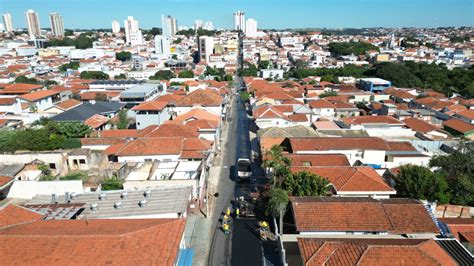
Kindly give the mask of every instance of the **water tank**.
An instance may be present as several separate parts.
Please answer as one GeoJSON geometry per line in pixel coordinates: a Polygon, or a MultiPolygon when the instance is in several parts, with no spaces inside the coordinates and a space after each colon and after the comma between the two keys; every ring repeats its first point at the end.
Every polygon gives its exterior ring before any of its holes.
{"type": "Polygon", "coordinates": [[[115,209],[119,209],[122,208],[122,203],[123,202],[119,201],[114,203],[114,207],[115,209]]]}
{"type": "Polygon", "coordinates": [[[139,206],[141,207],[145,207],[147,202],[145,199],[139,201],[139,206]]]}
{"type": "Polygon", "coordinates": [[[124,191],[122,192],[121,193],[121,197],[122,199],[126,199],[128,196],[128,192],[124,191]]]}
{"type": "Polygon", "coordinates": [[[144,196],[147,198],[151,196],[151,190],[147,190],[144,192],[144,196]]]}
{"type": "Polygon", "coordinates": [[[106,194],[103,192],[99,194],[99,200],[106,200],[106,194]]]}

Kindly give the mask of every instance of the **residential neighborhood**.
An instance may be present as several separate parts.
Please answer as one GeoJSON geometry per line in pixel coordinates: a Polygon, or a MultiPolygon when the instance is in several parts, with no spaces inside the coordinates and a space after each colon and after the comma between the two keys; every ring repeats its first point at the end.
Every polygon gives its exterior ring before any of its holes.
{"type": "Polygon", "coordinates": [[[471,21],[467,26],[359,27],[262,27],[256,10],[221,12],[233,26],[217,27],[193,13],[192,27],[158,10],[152,28],[141,13],[124,16],[113,13],[105,28],[79,26],[82,20],[60,14],[71,14],[62,7],[45,9],[32,3],[8,3],[2,9],[0,28],[0,240],[0,260],[2,265],[126,264],[165,265],[474,265],[474,28],[471,21]]]}

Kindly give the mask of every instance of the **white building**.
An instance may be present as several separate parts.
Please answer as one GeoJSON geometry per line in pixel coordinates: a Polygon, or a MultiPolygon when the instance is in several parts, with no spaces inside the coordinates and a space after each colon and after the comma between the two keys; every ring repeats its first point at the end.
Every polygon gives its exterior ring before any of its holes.
{"type": "Polygon", "coordinates": [[[5,29],[8,32],[12,32],[14,30],[12,21],[12,17],[10,13],[5,13],[4,15],[3,13],[3,18],[5,29]]]}
{"type": "Polygon", "coordinates": [[[51,31],[53,36],[58,37],[63,37],[64,35],[64,31],[63,20],[62,16],[58,13],[54,12],[53,11],[50,15],[51,31]]]}
{"type": "Polygon", "coordinates": [[[171,44],[170,46],[170,41],[169,37],[162,35],[156,35],[155,38],[155,53],[160,55],[169,56],[170,54],[170,50],[171,44]]]}
{"type": "Polygon", "coordinates": [[[39,20],[38,13],[31,9],[30,9],[25,13],[28,31],[28,34],[32,37],[39,36],[41,33],[39,20]]]}
{"type": "Polygon", "coordinates": [[[234,29],[237,30],[244,31],[245,33],[245,13],[241,11],[238,11],[233,14],[234,18],[234,29]]]}
{"type": "Polygon", "coordinates": [[[125,32],[126,38],[126,42],[132,46],[137,45],[142,45],[143,40],[141,31],[140,30],[138,21],[133,18],[133,16],[128,16],[127,20],[124,21],[125,32]]]}
{"type": "Polygon", "coordinates": [[[201,20],[195,20],[194,27],[195,31],[196,30],[203,28],[204,22],[201,20]]]}
{"type": "Polygon", "coordinates": [[[251,18],[246,21],[245,32],[245,36],[248,37],[253,38],[257,37],[257,22],[255,19],[251,18]]]}
{"type": "Polygon", "coordinates": [[[213,24],[211,21],[207,21],[204,23],[204,27],[203,28],[207,30],[211,30],[210,31],[214,29],[213,24]]]}
{"type": "Polygon", "coordinates": [[[209,62],[209,58],[212,53],[213,55],[214,43],[214,38],[211,36],[200,36],[198,41],[199,51],[200,60],[204,60],[207,62],[209,62]]]}
{"type": "Polygon", "coordinates": [[[116,34],[120,32],[120,25],[119,21],[114,20],[113,22],[112,20],[112,33],[116,34]]]}
{"type": "Polygon", "coordinates": [[[169,16],[162,15],[162,35],[169,37],[176,35],[177,29],[177,22],[176,18],[169,16]]]}

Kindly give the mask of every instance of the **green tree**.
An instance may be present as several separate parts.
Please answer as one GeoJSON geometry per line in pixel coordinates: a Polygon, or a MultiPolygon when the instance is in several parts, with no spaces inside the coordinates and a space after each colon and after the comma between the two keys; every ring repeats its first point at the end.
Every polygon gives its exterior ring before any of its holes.
{"type": "Polygon", "coordinates": [[[57,129],[60,134],[65,136],[69,138],[82,138],[88,135],[93,131],[91,127],[80,122],[59,122],[61,123],[57,123],[57,129]]]}
{"type": "Polygon", "coordinates": [[[458,148],[450,154],[446,155],[437,155],[433,156],[430,162],[430,167],[435,167],[437,173],[442,174],[446,179],[449,185],[449,189],[451,196],[451,203],[461,205],[470,206],[474,206],[474,143],[469,143],[461,142],[458,148]]]}
{"type": "Polygon", "coordinates": [[[79,62],[74,61],[72,62],[71,62],[64,64],[60,66],[59,67],[58,69],[63,72],[67,71],[68,69],[77,70],[79,67],[79,62]]]}
{"type": "Polygon", "coordinates": [[[116,177],[117,176],[113,176],[110,178],[106,178],[101,182],[101,186],[102,190],[106,191],[109,190],[118,190],[123,189],[123,181],[116,177]]]}
{"type": "Polygon", "coordinates": [[[243,68],[241,71],[241,75],[245,77],[250,76],[257,77],[258,75],[258,71],[257,67],[253,64],[246,61],[245,60],[243,64],[243,68]]]}
{"type": "Polygon", "coordinates": [[[273,187],[281,187],[282,182],[287,176],[291,174],[290,172],[291,160],[287,157],[283,156],[283,148],[278,145],[273,145],[271,149],[266,152],[264,160],[263,165],[272,175],[273,181],[273,187]]]}
{"type": "Polygon", "coordinates": [[[269,200],[268,204],[267,213],[275,217],[279,217],[279,233],[282,234],[283,232],[283,218],[286,212],[288,205],[289,201],[287,192],[285,190],[278,188],[274,188],[276,189],[271,190],[269,196],[269,200]]]}
{"type": "Polygon", "coordinates": [[[121,74],[114,76],[115,81],[116,80],[123,79],[127,79],[126,75],[122,73],[123,74],[121,74]]]}
{"type": "Polygon", "coordinates": [[[73,171],[64,176],[60,177],[59,180],[82,180],[83,182],[87,182],[89,178],[89,177],[85,171],[73,171]]]}
{"type": "Polygon", "coordinates": [[[178,77],[181,78],[193,78],[194,76],[194,75],[193,71],[189,70],[183,70],[179,73],[178,77]]]}
{"type": "Polygon", "coordinates": [[[182,42],[182,38],[178,37],[177,39],[173,41],[173,44],[180,44],[182,42]]]}
{"type": "Polygon", "coordinates": [[[290,195],[297,196],[323,196],[327,194],[329,190],[329,183],[326,179],[314,174],[304,171],[295,173],[286,176],[283,182],[282,188],[287,191],[290,195]]]}
{"type": "Polygon", "coordinates": [[[103,72],[99,71],[84,71],[80,73],[80,78],[83,79],[92,79],[103,80],[107,80],[109,79],[109,75],[103,72]]]}
{"type": "Polygon", "coordinates": [[[250,94],[246,91],[241,91],[240,94],[241,100],[245,102],[247,102],[250,98],[250,94]]]}
{"type": "Polygon", "coordinates": [[[352,42],[330,43],[329,44],[329,50],[334,56],[349,55],[353,54],[356,55],[364,55],[367,51],[372,50],[380,51],[378,47],[371,44],[360,42],[356,42],[350,41],[352,42]]]}
{"type": "Polygon", "coordinates": [[[119,118],[117,124],[117,128],[120,129],[127,129],[128,127],[127,110],[125,109],[123,109],[119,111],[118,116],[119,118]]]}
{"type": "Polygon", "coordinates": [[[133,55],[129,52],[125,51],[120,51],[122,52],[117,52],[115,56],[117,60],[123,61],[122,62],[131,60],[132,56],[133,55]]]}
{"type": "Polygon", "coordinates": [[[260,60],[258,64],[258,68],[261,70],[262,69],[268,69],[268,68],[270,65],[270,61],[266,60],[260,60]]]}
{"type": "Polygon", "coordinates": [[[323,98],[328,97],[336,96],[338,95],[336,91],[326,91],[322,93],[319,96],[319,98],[323,98]]]}
{"type": "Polygon", "coordinates": [[[394,177],[396,191],[398,196],[433,201],[437,201],[440,203],[445,203],[449,202],[448,185],[442,174],[432,172],[426,167],[414,165],[405,165],[400,167],[400,173],[394,177]]]}
{"type": "Polygon", "coordinates": [[[15,83],[22,83],[35,84],[39,84],[38,80],[34,78],[28,78],[25,76],[19,76],[15,79],[15,83]]]}
{"type": "Polygon", "coordinates": [[[152,76],[148,79],[153,80],[169,80],[173,78],[175,78],[175,76],[173,72],[169,70],[161,70],[157,72],[152,76]]]}

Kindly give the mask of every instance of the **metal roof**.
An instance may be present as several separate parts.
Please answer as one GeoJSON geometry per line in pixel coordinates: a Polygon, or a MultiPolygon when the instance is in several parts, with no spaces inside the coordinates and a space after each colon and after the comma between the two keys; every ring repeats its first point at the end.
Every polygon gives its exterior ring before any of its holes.
{"type": "Polygon", "coordinates": [[[138,80],[98,80],[91,83],[89,84],[98,85],[120,85],[137,84],[142,84],[146,81],[138,80]]]}
{"type": "Polygon", "coordinates": [[[141,84],[128,89],[121,93],[120,97],[124,98],[128,98],[143,97],[152,92],[158,89],[159,91],[161,86],[158,84],[141,84]]]}
{"type": "Polygon", "coordinates": [[[96,101],[95,103],[84,103],[78,106],[50,118],[54,121],[78,121],[82,122],[86,120],[96,114],[105,115],[109,113],[113,113],[118,111],[125,106],[125,103],[115,102],[96,101]]]}
{"type": "Polygon", "coordinates": [[[454,259],[460,264],[458,265],[470,265],[468,266],[474,265],[474,258],[472,254],[456,239],[436,239],[435,241],[454,259]]]}

